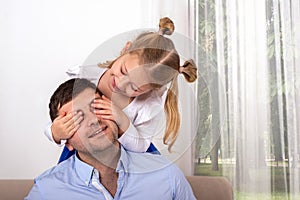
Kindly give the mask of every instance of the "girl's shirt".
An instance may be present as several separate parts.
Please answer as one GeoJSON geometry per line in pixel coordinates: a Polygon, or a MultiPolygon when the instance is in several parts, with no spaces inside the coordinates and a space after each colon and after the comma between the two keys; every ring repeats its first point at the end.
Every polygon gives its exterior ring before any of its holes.
{"type": "MultiPolygon", "coordinates": [[[[162,94],[163,96],[164,91],[159,91],[155,90],[148,93],[134,98],[134,100],[127,106],[122,110],[128,117],[130,121],[129,127],[123,134],[119,139],[119,142],[128,150],[135,152],[146,152],[154,136],[160,135],[162,131],[161,125],[162,120],[164,120],[163,99],[162,94]]],[[[85,78],[97,85],[102,75],[106,72],[107,68],[101,68],[96,65],[89,65],[68,69],[66,72],[68,76],[68,79],[75,78],[85,78]]],[[[45,134],[49,140],[54,142],[51,130],[51,123],[46,127],[45,134]]],[[[65,141],[61,141],[61,145],[65,143],[65,141]]]]}

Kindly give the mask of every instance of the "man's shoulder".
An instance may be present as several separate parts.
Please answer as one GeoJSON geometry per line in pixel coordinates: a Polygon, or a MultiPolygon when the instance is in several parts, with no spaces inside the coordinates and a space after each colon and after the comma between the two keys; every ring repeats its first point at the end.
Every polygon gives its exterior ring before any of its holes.
{"type": "Polygon", "coordinates": [[[170,160],[165,157],[161,155],[154,154],[148,153],[141,153],[127,152],[128,162],[127,160],[128,171],[134,173],[140,173],[153,172],[174,170],[175,170],[176,172],[177,168],[170,160]]]}
{"type": "Polygon", "coordinates": [[[134,182],[142,180],[143,183],[147,183],[147,188],[157,189],[161,191],[166,193],[171,192],[171,196],[176,197],[176,199],[196,199],[193,197],[193,193],[189,184],[181,170],[173,162],[169,160],[165,157],[160,155],[156,155],[145,153],[135,153],[129,152],[128,154],[129,156],[128,161],[131,162],[130,164],[129,172],[133,180],[131,184],[135,184],[134,182]],[[164,183],[162,187],[162,183],[164,183]]]}
{"type": "Polygon", "coordinates": [[[50,179],[54,180],[58,180],[63,178],[63,177],[68,175],[68,173],[72,172],[71,167],[72,166],[74,162],[74,158],[72,157],[62,162],[57,165],[50,168],[41,174],[36,178],[35,179],[36,184],[38,182],[49,181],[50,179]]]}

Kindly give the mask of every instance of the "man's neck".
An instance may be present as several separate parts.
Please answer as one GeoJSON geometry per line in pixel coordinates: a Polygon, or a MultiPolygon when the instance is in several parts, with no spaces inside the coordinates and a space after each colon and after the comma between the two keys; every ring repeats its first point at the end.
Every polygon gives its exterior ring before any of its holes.
{"type": "Polygon", "coordinates": [[[120,158],[121,151],[120,147],[112,146],[113,147],[107,149],[103,151],[98,155],[84,154],[80,154],[78,155],[82,161],[92,166],[98,171],[99,175],[99,179],[102,185],[109,191],[112,196],[114,196],[117,190],[117,186],[118,174],[116,171],[117,166],[120,158]]]}
{"type": "Polygon", "coordinates": [[[108,168],[115,170],[118,164],[120,158],[121,152],[120,146],[119,143],[115,143],[117,144],[113,145],[106,149],[98,152],[94,152],[93,150],[90,150],[88,153],[78,152],[78,155],[79,159],[88,164],[92,166],[100,172],[105,169],[108,168]]]}
{"type": "Polygon", "coordinates": [[[91,165],[96,169],[97,169],[99,173],[103,174],[115,172],[116,169],[119,161],[121,152],[120,149],[114,149],[112,150],[107,150],[107,153],[104,153],[98,156],[94,156],[94,161],[91,165]]]}
{"type": "Polygon", "coordinates": [[[101,183],[114,198],[114,196],[117,190],[118,174],[115,169],[104,165],[100,165],[93,167],[98,171],[99,175],[99,180],[101,183]]]}

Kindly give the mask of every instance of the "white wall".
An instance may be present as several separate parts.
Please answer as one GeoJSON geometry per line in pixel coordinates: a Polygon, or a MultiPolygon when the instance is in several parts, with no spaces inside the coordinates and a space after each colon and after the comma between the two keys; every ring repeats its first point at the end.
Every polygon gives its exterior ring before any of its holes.
{"type": "MultiPolygon", "coordinates": [[[[48,168],[56,164],[61,149],[49,142],[43,133],[46,124],[49,120],[48,111],[48,104],[50,96],[54,90],[65,78],[64,71],[71,66],[81,65],[92,51],[103,42],[112,37],[123,32],[139,28],[151,27],[156,28],[159,17],[166,16],[171,9],[157,14],[155,1],[144,1],[134,0],[122,1],[112,0],[108,1],[90,0],[85,1],[81,0],[13,0],[7,1],[1,0],[0,5],[0,119],[0,157],[1,161],[0,170],[0,179],[21,178],[33,178],[48,168]]],[[[180,17],[179,12],[174,12],[167,15],[175,20],[180,17]]],[[[181,30],[186,29],[182,25],[181,30]]],[[[177,10],[182,7],[177,6],[177,10]]]]}

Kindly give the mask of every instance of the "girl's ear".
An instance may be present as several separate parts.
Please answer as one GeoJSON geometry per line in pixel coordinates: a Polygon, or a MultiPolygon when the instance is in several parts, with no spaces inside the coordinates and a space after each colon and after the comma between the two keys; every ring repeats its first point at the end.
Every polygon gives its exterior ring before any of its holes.
{"type": "Polygon", "coordinates": [[[128,41],[123,48],[121,52],[121,55],[123,55],[131,45],[133,43],[130,41],[128,41]]]}
{"type": "Polygon", "coordinates": [[[69,150],[70,151],[74,150],[73,146],[71,145],[67,142],[65,145],[69,150]]]}

